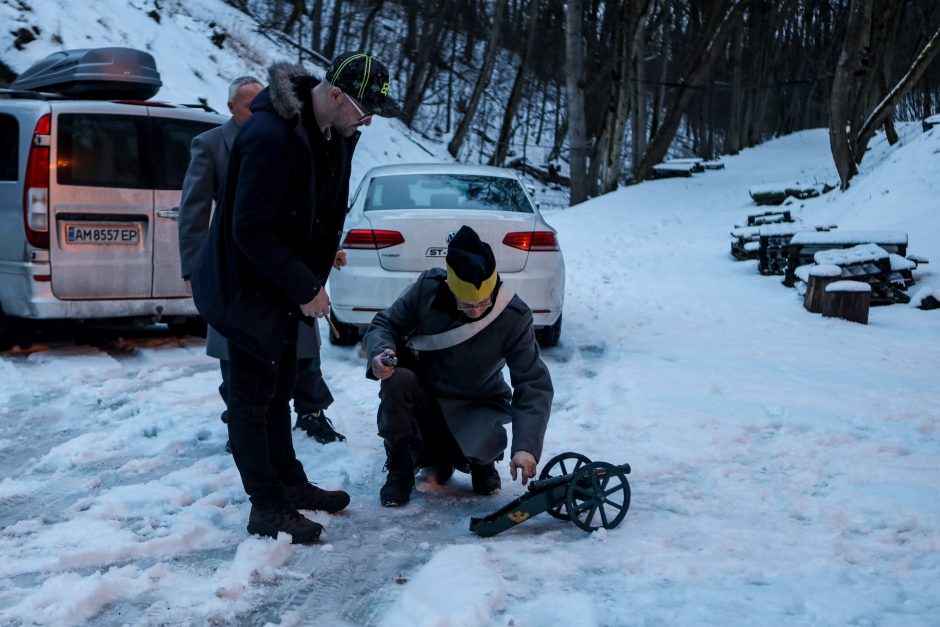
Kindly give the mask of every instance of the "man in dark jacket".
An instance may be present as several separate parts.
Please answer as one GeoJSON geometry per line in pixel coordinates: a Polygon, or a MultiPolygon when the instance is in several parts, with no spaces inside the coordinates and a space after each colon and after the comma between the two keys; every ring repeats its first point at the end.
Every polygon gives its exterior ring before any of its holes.
{"type": "Polygon", "coordinates": [[[531,309],[498,278],[493,251],[469,226],[463,226],[450,241],[446,258],[447,269],[435,268],[424,272],[394,304],[376,315],[364,338],[369,360],[366,377],[381,380],[378,432],[385,442],[388,476],[379,494],[383,506],[398,506],[409,502],[417,467],[433,467],[439,484],[448,481],[456,467],[470,472],[474,492],[493,495],[501,486],[494,462],[502,457],[508,441],[504,424],[511,423],[513,432],[510,467],[513,480],[521,469],[522,484],[535,475],[553,398],[552,382],[535,339],[531,309]],[[513,389],[506,384],[501,370],[508,366],[513,389]]]}
{"type": "Polygon", "coordinates": [[[395,116],[399,105],[389,97],[389,73],[374,56],[349,52],[334,59],[321,82],[291,64],[274,64],[269,71],[269,85],[251,103],[252,116],[245,123],[233,144],[221,197],[192,278],[194,299],[202,316],[229,340],[228,428],[234,460],[251,503],[248,532],[272,537],[286,531],[295,543],[315,541],[324,528],[298,513],[298,509],[336,512],[348,506],[350,496],[342,491],[327,491],[310,484],[292,446],[289,400],[296,374],[296,342],[299,319],[324,317],[329,312],[329,298],[324,287],[337,251],[347,208],[351,162],[361,126],[369,126],[373,115],[395,116]]]}
{"type": "MultiPolygon", "coordinates": [[[[219,198],[231,148],[240,128],[251,115],[250,104],[263,87],[259,80],[251,76],[242,76],[232,81],[229,87],[228,107],[233,116],[224,123],[194,137],[191,146],[191,160],[184,179],[179,210],[179,246],[182,276],[190,293],[190,277],[201,247],[207,236],[213,207],[219,198]]],[[[321,443],[346,440],[344,436],[335,430],[325,411],[334,399],[320,371],[320,339],[317,325],[301,325],[298,333],[297,350],[297,377],[292,395],[297,416],[297,429],[301,429],[321,443]]],[[[227,404],[228,359],[227,340],[210,325],[208,329],[206,350],[208,355],[220,360],[222,383],[218,388],[223,400],[227,404]]],[[[338,251],[334,264],[337,268],[345,264],[345,252],[338,251]]],[[[227,411],[222,414],[223,423],[227,421],[227,411]]],[[[226,442],[226,450],[230,452],[230,443],[226,442]]]]}

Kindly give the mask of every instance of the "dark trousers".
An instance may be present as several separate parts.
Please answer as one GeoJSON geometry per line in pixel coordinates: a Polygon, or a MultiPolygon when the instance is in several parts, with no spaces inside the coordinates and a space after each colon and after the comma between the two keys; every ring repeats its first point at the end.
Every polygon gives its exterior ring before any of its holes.
{"type": "Polygon", "coordinates": [[[334,399],[322,375],[320,356],[297,359],[297,372],[296,381],[292,393],[294,411],[299,415],[305,414],[327,409],[332,403],[334,399]]]}
{"type": "Polygon", "coordinates": [[[381,399],[377,417],[378,434],[392,446],[409,446],[415,467],[451,465],[465,470],[467,462],[445,421],[440,405],[424,381],[409,368],[397,367],[393,376],[382,381],[379,395],[381,399]]]}
{"type": "Polygon", "coordinates": [[[304,470],[294,451],[291,435],[291,417],[289,403],[296,375],[296,341],[294,336],[283,344],[277,369],[240,349],[229,340],[228,407],[228,429],[233,457],[240,474],[244,488],[254,506],[264,509],[288,507],[289,503],[284,492],[284,486],[308,482],[304,470]]]}
{"type": "MultiPolygon", "coordinates": [[[[334,399],[322,375],[320,358],[316,357],[296,359],[296,380],[291,395],[293,399],[294,411],[299,415],[305,414],[327,409],[332,403],[334,399]]],[[[227,407],[228,403],[228,396],[229,360],[220,360],[220,367],[222,378],[222,382],[219,387],[220,394],[227,407]]]]}

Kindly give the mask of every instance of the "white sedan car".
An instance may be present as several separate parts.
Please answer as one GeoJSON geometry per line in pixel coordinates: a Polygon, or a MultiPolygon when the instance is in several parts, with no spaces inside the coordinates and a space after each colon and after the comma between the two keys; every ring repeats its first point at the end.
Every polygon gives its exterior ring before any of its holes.
{"type": "Polygon", "coordinates": [[[564,263],[555,230],[545,222],[513,171],[494,167],[453,164],[409,164],[376,167],[368,171],[353,196],[341,245],[347,255],[347,265],[330,276],[331,319],[341,337],[330,336],[333,344],[355,345],[375,314],[389,306],[427,268],[444,267],[448,241],[462,225],[470,225],[493,249],[499,275],[532,308],[537,338],[542,346],[554,346],[560,337],[565,276],[564,263]]]}

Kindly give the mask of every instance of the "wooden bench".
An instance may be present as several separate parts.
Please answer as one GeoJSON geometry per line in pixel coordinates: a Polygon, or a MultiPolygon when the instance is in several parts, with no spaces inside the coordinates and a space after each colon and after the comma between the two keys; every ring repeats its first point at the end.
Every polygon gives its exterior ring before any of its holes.
{"type": "Polygon", "coordinates": [[[794,286],[797,278],[795,273],[797,268],[815,262],[814,254],[825,250],[850,248],[864,244],[875,244],[889,253],[893,253],[906,258],[908,240],[907,233],[902,231],[864,231],[835,229],[830,231],[802,232],[793,235],[787,246],[787,262],[783,284],[789,287],[794,286]]]}
{"type": "Polygon", "coordinates": [[[792,239],[802,233],[823,232],[836,227],[832,225],[807,225],[798,223],[790,224],[772,224],[759,227],[757,260],[758,259],[758,271],[763,275],[781,275],[785,273],[787,267],[789,250],[788,246],[792,239]]]}
{"type": "Polygon", "coordinates": [[[652,179],[658,179],[680,177],[691,177],[694,171],[705,171],[701,169],[696,170],[695,164],[681,163],[661,163],[652,166],[652,179]]]}
{"type": "Polygon", "coordinates": [[[662,163],[666,165],[688,165],[692,167],[692,173],[700,173],[706,170],[717,170],[724,169],[724,163],[717,159],[713,160],[709,160],[699,157],[691,157],[689,158],[683,158],[665,159],[662,163]]]}
{"type": "Polygon", "coordinates": [[[751,197],[757,205],[781,205],[790,197],[800,200],[816,197],[835,188],[825,183],[802,184],[798,182],[788,183],[765,184],[753,186],[748,190],[751,197]]]}
{"type": "Polygon", "coordinates": [[[791,223],[795,222],[789,210],[783,211],[768,211],[756,214],[751,214],[747,216],[747,226],[759,226],[767,224],[782,223],[791,223]]]}
{"type": "Polygon", "coordinates": [[[731,246],[731,255],[738,260],[758,259],[760,227],[767,224],[790,223],[795,222],[790,211],[768,211],[761,213],[748,215],[746,225],[736,225],[730,233],[732,237],[731,246]]]}

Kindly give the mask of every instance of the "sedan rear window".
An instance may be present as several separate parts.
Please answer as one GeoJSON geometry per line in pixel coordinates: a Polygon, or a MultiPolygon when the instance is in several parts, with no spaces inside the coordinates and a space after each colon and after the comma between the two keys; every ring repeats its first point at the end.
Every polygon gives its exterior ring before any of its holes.
{"type": "Polygon", "coordinates": [[[533,209],[518,181],[511,178],[463,174],[404,174],[376,177],[370,183],[364,206],[364,211],[404,209],[465,209],[533,213],[533,209]]]}

